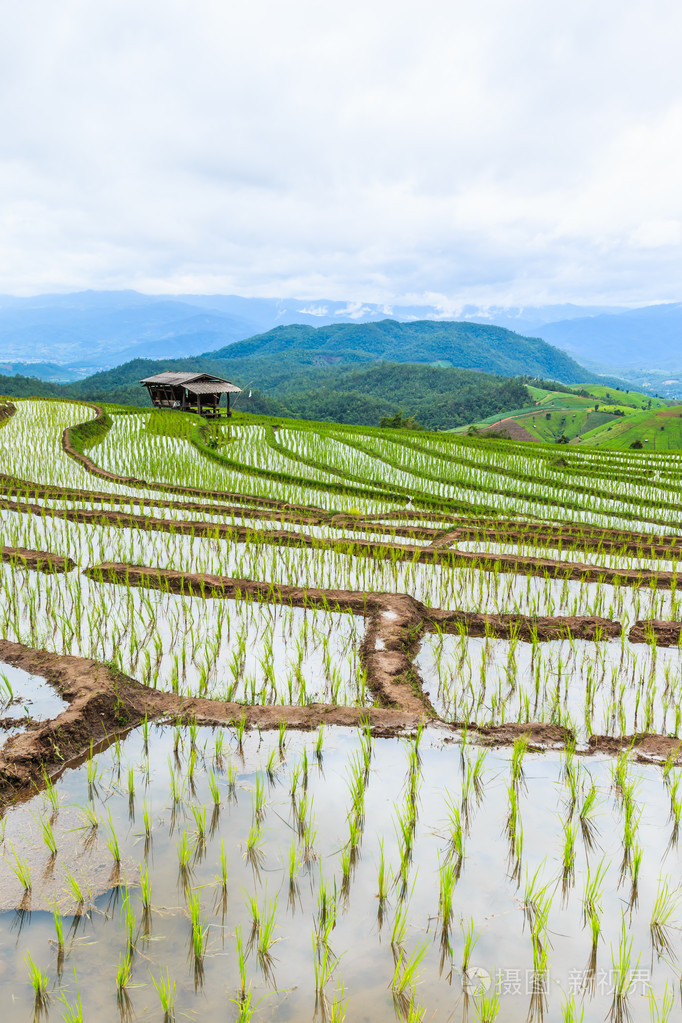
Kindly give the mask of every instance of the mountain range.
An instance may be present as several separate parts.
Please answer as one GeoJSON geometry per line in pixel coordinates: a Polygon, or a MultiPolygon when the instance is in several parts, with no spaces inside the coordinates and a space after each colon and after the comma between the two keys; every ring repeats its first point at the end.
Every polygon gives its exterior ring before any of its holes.
{"type": "Polygon", "coordinates": [[[500,327],[467,322],[418,321],[407,324],[388,319],[361,324],[339,323],[315,328],[299,324],[280,327],[187,359],[136,359],[76,382],[60,385],[19,376],[0,376],[0,393],[17,396],[36,394],[81,398],[132,405],[148,405],[149,397],[138,381],[163,370],[205,371],[231,380],[244,388],[233,404],[244,411],[373,425],[400,412],[416,416],[421,424],[435,429],[450,428],[526,404],[530,400],[522,378],[560,379],[564,384],[607,382],[617,388],[621,382],[595,376],[561,351],[536,338],[528,338],[500,327]]]}
{"type": "Polygon", "coordinates": [[[409,305],[391,306],[357,302],[285,300],[224,295],[146,295],[133,291],[86,291],[80,293],[26,297],[0,296],[0,362],[4,372],[30,372],[45,379],[73,379],[138,358],[179,358],[201,354],[283,325],[325,326],[339,323],[364,324],[389,318],[403,322],[456,320],[506,328],[524,336],[539,336],[562,347],[560,327],[556,341],[543,333],[546,325],[580,322],[615,313],[613,307],[588,307],[568,304],[538,307],[478,307],[470,305],[450,313],[434,305],[409,305]]]}

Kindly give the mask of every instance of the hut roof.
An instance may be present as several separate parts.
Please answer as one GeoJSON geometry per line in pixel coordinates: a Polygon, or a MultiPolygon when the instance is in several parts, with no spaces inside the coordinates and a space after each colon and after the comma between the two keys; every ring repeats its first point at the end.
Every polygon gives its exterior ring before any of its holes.
{"type": "Polygon", "coordinates": [[[219,393],[239,393],[241,389],[227,380],[206,373],[166,371],[141,380],[141,385],[154,384],[176,386],[183,386],[194,394],[219,393]]]}
{"type": "Polygon", "coordinates": [[[213,381],[201,381],[194,383],[185,383],[184,385],[189,392],[198,395],[202,394],[229,393],[240,393],[242,389],[228,381],[218,380],[213,381]]]}

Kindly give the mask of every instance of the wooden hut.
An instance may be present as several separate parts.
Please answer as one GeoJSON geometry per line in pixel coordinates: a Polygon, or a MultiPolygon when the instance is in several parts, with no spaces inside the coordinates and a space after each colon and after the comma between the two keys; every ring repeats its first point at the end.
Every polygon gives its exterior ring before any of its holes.
{"type": "Polygon", "coordinates": [[[179,372],[168,371],[144,379],[139,382],[147,388],[153,405],[158,408],[195,412],[200,415],[212,418],[221,415],[220,401],[223,394],[226,395],[226,415],[230,415],[230,394],[242,392],[239,387],[224,379],[205,373],[179,372]]]}

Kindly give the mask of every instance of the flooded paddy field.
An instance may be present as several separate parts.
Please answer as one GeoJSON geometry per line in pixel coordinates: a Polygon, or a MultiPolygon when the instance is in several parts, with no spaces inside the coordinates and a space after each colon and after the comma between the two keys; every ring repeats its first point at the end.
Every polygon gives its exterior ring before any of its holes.
{"type": "Polygon", "coordinates": [[[682,816],[682,613],[676,585],[682,542],[680,462],[643,454],[606,454],[438,436],[236,417],[227,425],[204,424],[195,417],[26,400],[0,426],[0,661],[0,972],[8,1020],[341,1020],[670,1021],[680,1014],[680,820],[682,816]]]}
{"type": "Polygon", "coordinates": [[[42,972],[50,1015],[63,997],[71,1006],[81,1001],[85,1018],[163,1018],[159,983],[173,999],[176,1018],[238,1018],[247,1003],[264,1019],[348,1018],[369,1020],[490,1018],[480,1000],[499,989],[501,1020],[560,1019],[572,997],[585,1003],[585,1020],[603,1019],[613,1010],[648,1018],[649,991],[661,1006],[677,985],[680,772],[618,759],[529,750],[522,742],[510,749],[488,749],[429,730],[420,736],[376,740],[361,730],[249,733],[241,740],[231,731],[151,726],[128,737],[63,776],[55,786],[6,813],[1,851],[0,892],[4,924],[0,946],[9,1019],[25,1020],[36,1003],[27,956],[42,972]],[[498,978],[482,997],[480,978],[498,978]]]}

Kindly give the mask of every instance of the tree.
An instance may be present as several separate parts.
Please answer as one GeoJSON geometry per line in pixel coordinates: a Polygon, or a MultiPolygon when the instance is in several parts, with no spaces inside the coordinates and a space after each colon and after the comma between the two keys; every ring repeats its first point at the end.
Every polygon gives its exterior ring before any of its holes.
{"type": "Polygon", "coordinates": [[[403,415],[402,410],[400,410],[392,416],[385,416],[380,419],[379,426],[383,428],[395,428],[417,430],[422,430],[423,428],[417,421],[414,415],[407,417],[403,415]]]}

